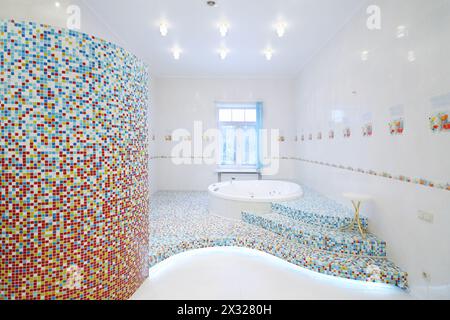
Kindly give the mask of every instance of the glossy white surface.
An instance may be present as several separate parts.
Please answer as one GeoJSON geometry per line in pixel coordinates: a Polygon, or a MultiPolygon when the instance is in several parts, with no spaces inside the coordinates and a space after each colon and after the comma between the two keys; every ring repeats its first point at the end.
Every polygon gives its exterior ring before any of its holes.
{"type": "Polygon", "coordinates": [[[211,214],[235,220],[240,220],[242,212],[248,212],[266,214],[271,212],[271,202],[278,201],[285,201],[297,199],[303,195],[302,187],[294,183],[283,181],[261,180],[251,180],[249,181],[243,181],[225,182],[213,184],[208,188],[209,196],[209,209],[211,214]]]}
{"type": "Polygon", "coordinates": [[[372,197],[369,195],[360,194],[356,193],[343,193],[342,196],[347,199],[351,201],[367,201],[372,200],[372,197]]]}
{"type": "MultiPolygon", "coordinates": [[[[194,121],[202,121],[204,131],[217,127],[217,117],[215,101],[228,102],[263,101],[263,127],[269,130],[281,128],[280,134],[287,137],[293,137],[295,133],[294,123],[295,119],[292,115],[294,111],[293,79],[257,78],[244,79],[240,78],[162,78],[152,80],[153,96],[150,121],[154,123],[151,127],[151,133],[156,135],[156,141],[151,144],[149,151],[152,156],[170,156],[173,148],[178,142],[165,142],[163,137],[178,128],[185,128],[193,134],[194,121]]],[[[156,190],[189,190],[204,191],[212,184],[217,182],[216,164],[197,163],[193,165],[186,164],[176,165],[169,159],[156,159],[151,161],[150,167],[158,174],[151,180],[152,188],[156,190]]],[[[291,180],[294,175],[294,166],[292,161],[281,159],[279,163],[279,173],[268,178],[275,180],[291,180]]],[[[293,152],[295,144],[292,139],[287,138],[285,142],[280,144],[280,155],[289,155],[293,152]]],[[[236,175],[236,179],[255,179],[255,174],[250,175],[236,175]]],[[[223,174],[223,181],[229,180],[233,175],[223,174]]]]}
{"type": "Polygon", "coordinates": [[[248,249],[238,248],[213,248],[190,251],[170,258],[150,269],[149,277],[134,295],[133,300],[181,299],[244,300],[260,299],[265,300],[298,299],[407,299],[411,298],[406,292],[394,287],[341,279],[323,275],[295,266],[284,261],[264,253],[248,249]]]}
{"type": "MultiPolygon", "coordinates": [[[[450,158],[450,136],[448,132],[434,133],[429,128],[429,116],[441,108],[450,110],[450,103],[433,106],[432,98],[450,93],[450,44],[449,40],[450,20],[450,1],[446,0],[380,0],[375,3],[381,7],[381,30],[369,30],[366,25],[368,14],[362,9],[309,63],[298,78],[296,86],[297,135],[313,133],[314,138],[320,130],[324,138],[320,140],[306,141],[297,145],[297,156],[301,158],[399,175],[445,182],[450,181],[450,172],[448,162],[450,158]],[[390,136],[388,124],[391,118],[391,107],[402,105],[405,123],[404,135],[390,136]],[[363,137],[361,126],[370,121],[373,126],[373,137],[363,137]],[[342,122],[332,123],[334,109],[345,113],[342,122]],[[408,33],[403,37],[397,38],[398,26],[405,26],[408,33]],[[351,138],[343,139],[343,129],[347,126],[351,128],[351,138]],[[329,141],[327,132],[332,128],[335,132],[335,139],[329,141]],[[369,51],[367,60],[361,61],[362,51],[369,51]],[[415,52],[416,59],[412,61],[408,58],[411,51],[415,52]]],[[[370,225],[369,229],[387,242],[389,257],[408,272],[411,290],[425,298],[450,298],[450,216],[449,212],[450,192],[345,170],[301,162],[297,162],[297,180],[349,206],[350,202],[342,197],[342,192],[346,190],[371,195],[374,200],[364,204],[362,214],[369,216],[370,225]],[[417,218],[420,210],[432,213],[435,221],[431,223],[417,218]]]]}
{"type": "Polygon", "coordinates": [[[287,201],[296,199],[302,196],[302,189],[298,184],[286,181],[264,180],[251,180],[249,181],[243,181],[225,182],[213,184],[208,188],[209,194],[212,196],[224,199],[249,202],[264,202],[287,201]]]}
{"type": "Polygon", "coordinates": [[[304,1],[282,0],[221,0],[217,8],[207,7],[206,0],[60,0],[61,6],[56,8],[53,0],[0,0],[0,18],[11,18],[37,21],[65,27],[68,15],[65,10],[70,3],[80,6],[82,16],[81,31],[104,37],[117,43],[148,62],[152,76],[271,76],[295,76],[301,68],[310,58],[352,15],[364,0],[318,0],[304,1]],[[279,20],[287,23],[286,33],[282,39],[278,38],[274,26],[279,20]],[[230,25],[227,36],[222,38],[218,29],[218,24],[226,20],[230,25]],[[273,46],[274,56],[269,63],[262,52],[268,45],[273,46]],[[221,60],[217,52],[222,46],[226,46],[230,51],[226,60],[221,60]],[[175,60],[170,50],[177,45],[182,51],[180,60],[175,60]],[[161,36],[160,23],[164,20],[168,22],[168,33],[166,37],[161,36]]]}
{"type": "Polygon", "coordinates": [[[242,212],[250,212],[254,213],[267,214],[271,212],[271,202],[259,202],[243,201],[224,199],[213,195],[209,195],[209,210],[210,214],[221,217],[234,220],[241,220],[242,216],[242,212]]]}

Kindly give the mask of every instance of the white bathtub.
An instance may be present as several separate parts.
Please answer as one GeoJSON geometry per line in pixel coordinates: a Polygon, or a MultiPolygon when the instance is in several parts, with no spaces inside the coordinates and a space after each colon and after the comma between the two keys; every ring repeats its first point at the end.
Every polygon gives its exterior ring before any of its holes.
{"type": "Polygon", "coordinates": [[[258,213],[271,213],[271,203],[277,201],[286,201],[300,198],[303,194],[302,188],[298,185],[294,183],[282,181],[262,180],[252,181],[238,181],[218,183],[212,185],[208,187],[209,195],[209,208],[211,214],[237,220],[240,220],[242,211],[258,213]]]}

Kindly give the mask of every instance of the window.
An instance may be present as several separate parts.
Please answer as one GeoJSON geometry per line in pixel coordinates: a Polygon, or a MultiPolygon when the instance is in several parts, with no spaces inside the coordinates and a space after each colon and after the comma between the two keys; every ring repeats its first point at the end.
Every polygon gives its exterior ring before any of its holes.
{"type": "Polygon", "coordinates": [[[261,127],[262,107],[262,103],[247,103],[243,104],[229,103],[218,103],[218,127],[221,132],[220,151],[220,166],[236,169],[242,169],[259,168],[259,132],[261,127]]]}

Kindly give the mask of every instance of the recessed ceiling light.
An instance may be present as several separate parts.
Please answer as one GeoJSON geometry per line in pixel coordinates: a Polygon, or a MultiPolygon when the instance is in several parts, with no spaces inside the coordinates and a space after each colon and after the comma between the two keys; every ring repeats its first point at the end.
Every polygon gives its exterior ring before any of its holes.
{"type": "Polygon", "coordinates": [[[230,26],[228,22],[220,22],[218,28],[219,26],[219,31],[222,37],[226,37],[227,34],[230,26]]]}
{"type": "Polygon", "coordinates": [[[206,4],[211,7],[216,7],[217,6],[217,2],[215,1],[207,1],[206,4]]]}
{"type": "Polygon", "coordinates": [[[287,23],[283,21],[279,21],[275,26],[275,29],[277,33],[277,34],[280,38],[284,36],[286,31],[287,25],[287,23]]]}
{"type": "Polygon", "coordinates": [[[165,21],[161,21],[160,24],[159,28],[160,32],[163,37],[167,36],[168,32],[168,23],[165,21]]]}
{"type": "Polygon", "coordinates": [[[55,2],[55,7],[59,8],[61,4],[59,3],[61,2],[55,2]]]}
{"type": "Polygon", "coordinates": [[[416,55],[414,51],[410,51],[409,50],[408,55],[407,57],[409,62],[414,62],[416,59],[416,55]]]}
{"type": "Polygon", "coordinates": [[[361,54],[361,60],[363,61],[367,61],[369,57],[369,51],[365,50],[366,51],[362,51],[361,54]]]}
{"type": "Polygon", "coordinates": [[[397,27],[397,38],[402,38],[406,37],[408,32],[406,26],[405,26],[402,25],[397,27]]]}
{"type": "Polygon", "coordinates": [[[273,49],[269,47],[270,48],[266,48],[263,52],[263,53],[268,61],[270,61],[272,58],[274,53],[273,49]]]}
{"type": "Polygon", "coordinates": [[[220,58],[223,60],[225,60],[228,55],[229,51],[230,50],[225,47],[224,47],[218,50],[220,58]]]}
{"type": "Polygon", "coordinates": [[[182,51],[179,47],[173,47],[171,51],[172,51],[173,58],[176,60],[179,60],[181,55],[182,51]]]}

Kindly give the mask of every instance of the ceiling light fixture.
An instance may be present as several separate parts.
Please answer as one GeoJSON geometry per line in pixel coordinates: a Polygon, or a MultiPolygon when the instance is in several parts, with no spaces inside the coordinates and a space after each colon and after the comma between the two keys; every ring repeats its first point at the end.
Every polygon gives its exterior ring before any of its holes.
{"type": "Polygon", "coordinates": [[[207,1],[206,4],[211,7],[216,7],[217,5],[216,1],[207,1]]]}
{"type": "Polygon", "coordinates": [[[397,38],[403,38],[407,36],[408,32],[406,26],[405,26],[402,25],[397,27],[397,38]]]}
{"type": "Polygon", "coordinates": [[[366,51],[362,51],[361,54],[361,60],[363,61],[367,61],[369,57],[369,51],[365,50],[366,51]]]}
{"type": "Polygon", "coordinates": [[[61,2],[55,2],[55,7],[59,8],[61,4],[59,3],[61,2]]]}
{"type": "Polygon", "coordinates": [[[219,27],[219,31],[222,37],[226,37],[227,34],[230,26],[228,22],[224,22],[220,23],[218,27],[219,27]]]}
{"type": "Polygon", "coordinates": [[[224,47],[218,50],[220,58],[223,60],[225,60],[227,58],[229,51],[230,50],[224,47]]]}
{"type": "Polygon", "coordinates": [[[172,50],[173,57],[175,60],[179,60],[181,55],[182,51],[179,47],[174,47],[172,50]]]}
{"type": "Polygon", "coordinates": [[[287,23],[282,21],[280,21],[275,25],[275,29],[277,33],[277,34],[280,38],[284,36],[286,31],[287,25],[287,23]]]}
{"type": "Polygon", "coordinates": [[[264,53],[265,56],[268,61],[270,61],[272,58],[274,53],[273,49],[269,47],[270,48],[266,48],[263,53],[264,53]]]}
{"type": "Polygon", "coordinates": [[[165,21],[161,21],[160,24],[159,28],[160,32],[163,37],[167,36],[168,32],[168,23],[165,21]]]}
{"type": "Polygon", "coordinates": [[[416,59],[416,55],[414,51],[409,51],[407,57],[408,61],[410,62],[414,62],[416,59]]]}

